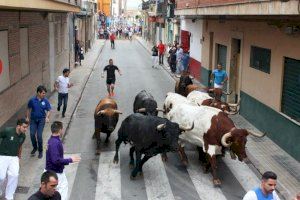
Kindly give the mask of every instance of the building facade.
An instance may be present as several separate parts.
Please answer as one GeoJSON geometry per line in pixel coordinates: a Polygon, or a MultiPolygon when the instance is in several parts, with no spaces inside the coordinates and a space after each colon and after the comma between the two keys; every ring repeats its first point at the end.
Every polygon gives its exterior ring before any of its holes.
{"type": "Polygon", "coordinates": [[[74,60],[73,56],[74,54],[73,41],[70,34],[70,13],[77,12],[80,10],[80,5],[81,1],[51,1],[29,0],[24,3],[20,1],[0,1],[0,97],[0,108],[1,112],[0,119],[0,127],[21,108],[25,104],[30,97],[36,93],[36,87],[43,84],[51,93],[53,86],[56,76],[61,74],[63,68],[67,67],[71,67],[74,60]]]}
{"type": "Polygon", "coordinates": [[[295,148],[300,140],[300,80],[299,76],[300,72],[300,46],[295,44],[300,44],[300,20],[298,6],[299,2],[294,0],[286,1],[257,1],[250,3],[247,1],[236,0],[224,1],[225,0],[211,1],[204,0],[196,1],[177,1],[177,6],[175,14],[196,22],[202,20],[202,28],[196,29],[203,34],[199,35],[200,43],[196,45],[203,50],[197,52],[201,65],[199,69],[199,79],[203,85],[209,86],[209,75],[219,62],[227,72],[229,79],[226,89],[233,92],[227,99],[228,102],[236,102],[240,100],[241,104],[240,114],[259,129],[264,132],[276,143],[296,159],[300,161],[300,148],[295,148]]]}

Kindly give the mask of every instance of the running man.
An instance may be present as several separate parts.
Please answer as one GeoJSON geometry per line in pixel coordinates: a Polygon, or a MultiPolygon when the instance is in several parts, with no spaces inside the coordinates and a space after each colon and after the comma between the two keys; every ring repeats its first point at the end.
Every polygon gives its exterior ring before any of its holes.
{"type": "Polygon", "coordinates": [[[228,79],[228,77],[226,71],[222,69],[222,65],[220,64],[218,64],[217,67],[217,69],[213,70],[213,71],[210,78],[210,82],[213,83],[214,83],[214,88],[218,88],[222,89],[225,83],[228,79]]]}
{"type": "Polygon", "coordinates": [[[122,76],[121,72],[117,66],[113,65],[113,59],[109,59],[109,65],[105,66],[105,68],[104,68],[101,76],[103,79],[104,75],[104,72],[107,71],[107,77],[106,81],[107,85],[107,89],[109,97],[114,96],[114,87],[116,78],[115,77],[115,70],[117,70],[121,77],[121,74],[122,76]]]}

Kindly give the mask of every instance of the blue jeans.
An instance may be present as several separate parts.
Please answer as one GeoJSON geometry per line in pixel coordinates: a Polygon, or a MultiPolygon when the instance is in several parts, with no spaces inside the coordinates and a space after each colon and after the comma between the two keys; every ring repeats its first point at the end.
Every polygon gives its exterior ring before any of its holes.
{"type": "Polygon", "coordinates": [[[62,104],[62,100],[63,102],[63,109],[62,113],[64,116],[67,108],[68,94],[69,93],[58,93],[58,108],[60,108],[62,104]]]}
{"type": "Polygon", "coordinates": [[[35,120],[31,119],[30,124],[30,134],[32,145],[34,149],[38,149],[39,152],[43,152],[43,142],[42,135],[45,124],[45,118],[41,118],[43,119],[37,119],[35,120]]]}

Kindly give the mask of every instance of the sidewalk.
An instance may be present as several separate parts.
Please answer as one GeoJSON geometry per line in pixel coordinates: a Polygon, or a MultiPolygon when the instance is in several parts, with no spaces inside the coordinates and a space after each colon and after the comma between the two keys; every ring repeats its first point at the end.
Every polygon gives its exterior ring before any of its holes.
{"type": "MultiPolygon", "coordinates": [[[[50,128],[51,122],[57,120],[62,121],[64,125],[64,129],[66,133],[69,125],[70,121],[79,101],[80,101],[83,90],[93,70],[95,65],[100,58],[100,54],[102,50],[106,40],[96,40],[91,50],[85,54],[85,58],[82,62],[82,66],[78,66],[71,70],[70,76],[70,80],[74,85],[69,91],[68,105],[65,118],[61,118],[61,112],[56,111],[57,105],[57,92],[53,93],[48,99],[52,107],[50,119],[50,123],[46,123],[43,133],[43,137],[44,153],[43,159],[38,159],[37,155],[34,157],[30,157],[30,153],[32,148],[29,132],[29,130],[26,134],[26,139],[23,145],[22,155],[22,159],[20,161],[20,172],[18,186],[16,193],[15,200],[22,200],[26,199],[38,189],[40,184],[40,177],[44,169],[45,165],[45,150],[47,141],[51,134],[50,128]]],[[[25,115],[26,105],[21,110],[12,117],[5,125],[10,125],[14,126],[16,122],[16,117],[20,117],[25,115]]],[[[67,139],[68,135],[64,135],[63,139],[67,139]]]]}
{"type": "MultiPolygon", "coordinates": [[[[288,154],[270,139],[267,136],[263,138],[254,138],[253,136],[249,136],[247,144],[247,154],[252,163],[248,165],[258,176],[268,170],[273,171],[278,175],[277,184],[277,189],[278,193],[282,196],[282,199],[290,200],[297,195],[296,194],[300,192],[300,163],[288,154]]],[[[240,128],[248,129],[255,132],[259,132],[259,130],[257,129],[240,115],[234,115],[231,117],[237,127],[240,128]]],[[[140,37],[135,37],[143,47],[147,49],[151,55],[152,44],[151,44],[140,37]]],[[[171,72],[168,66],[166,64],[162,67],[176,80],[178,79],[171,72]]],[[[202,85],[194,79],[193,81],[195,84],[202,85]]],[[[167,63],[165,59],[164,63],[167,63]]]]}

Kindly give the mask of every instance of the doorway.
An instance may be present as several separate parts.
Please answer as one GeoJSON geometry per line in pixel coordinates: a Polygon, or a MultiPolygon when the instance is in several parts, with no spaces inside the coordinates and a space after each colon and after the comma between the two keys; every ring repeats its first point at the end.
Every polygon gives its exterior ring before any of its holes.
{"type": "Polygon", "coordinates": [[[241,40],[239,39],[232,38],[231,43],[231,52],[229,76],[229,91],[232,91],[231,95],[228,96],[228,102],[235,103],[237,103],[239,98],[239,86],[238,88],[239,78],[240,61],[241,49],[241,40]]]}

